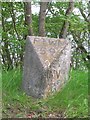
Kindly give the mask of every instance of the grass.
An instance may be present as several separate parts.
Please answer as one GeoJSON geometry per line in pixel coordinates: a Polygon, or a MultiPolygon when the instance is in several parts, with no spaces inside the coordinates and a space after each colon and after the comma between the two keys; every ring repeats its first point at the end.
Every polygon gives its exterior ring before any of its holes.
{"type": "Polygon", "coordinates": [[[56,93],[56,94],[45,99],[35,99],[31,97],[26,95],[21,89],[22,77],[22,73],[19,69],[15,70],[17,69],[9,71],[2,71],[2,90],[3,110],[3,118],[18,118],[23,117],[21,118],[31,117],[31,115],[34,117],[40,117],[38,116],[47,117],[72,117],[87,117],[88,115],[88,73],[87,71],[73,70],[70,73],[70,79],[61,91],[56,93]]]}

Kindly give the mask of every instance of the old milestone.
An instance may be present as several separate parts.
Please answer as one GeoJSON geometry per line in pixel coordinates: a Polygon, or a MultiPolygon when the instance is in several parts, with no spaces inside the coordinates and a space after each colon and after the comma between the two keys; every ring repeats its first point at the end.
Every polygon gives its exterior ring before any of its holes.
{"type": "Polygon", "coordinates": [[[26,42],[25,52],[24,57],[24,61],[23,78],[22,87],[25,92],[29,95],[36,98],[44,98],[50,95],[51,94],[55,93],[55,91],[59,91],[67,81],[68,79],[68,75],[70,67],[71,49],[71,44],[68,40],[64,39],[52,38],[42,37],[32,36],[28,36],[26,42]]]}

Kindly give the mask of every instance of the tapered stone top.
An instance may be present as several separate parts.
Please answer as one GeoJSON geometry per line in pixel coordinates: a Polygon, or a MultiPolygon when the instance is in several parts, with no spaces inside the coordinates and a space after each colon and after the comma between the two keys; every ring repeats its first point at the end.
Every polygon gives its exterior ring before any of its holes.
{"type": "Polygon", "coordinates": [[[23,78],[22,87],[27,94],[33,97],[38,98],[46,97],[54,92],[59,90],[61,89],[63,85],[68,79],[68,74],[70,66],[71,48],[71,44],[68,40],[62,39],[52,38],[42,37],[32,36],[28,36],[26,41],[26,45],[24,59],[24,63],[23,78]]]}

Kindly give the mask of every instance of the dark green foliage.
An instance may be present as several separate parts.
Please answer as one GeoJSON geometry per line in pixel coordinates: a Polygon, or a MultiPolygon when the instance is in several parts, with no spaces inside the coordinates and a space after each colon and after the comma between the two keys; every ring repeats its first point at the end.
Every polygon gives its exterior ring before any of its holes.
{"type": "MultiPolygon", "coordinates": [[[[20,66],[22,67],[23,63],[23,59],[25,43],[26,36],[28,35],[28,26],[25,25],[25,16],[24,3],[22,2],[13,2],[15,3],[7,2],[2,2],[2,38],[1,43],[2,47],[1,52],[2,67],[6,69],[11,69],[20,66]]],[[[70,25],[67,34],[72,36],[71,39],[73,38],[72,43],[72,47],[74,48],[72,56],[73,61],[72,62],[72,67],[73,65],[75,69],[76,68],[87,65],[88,61],[86,60],[90,60],[90,56],[88,51],[82,48],[84,42],[89,44],[89,25],[88,18],[84,17],[87,14],[89,15],[89,11],[87,11],[88,5],[88,3],[79,2],[77,3],[76,1],[75,5],[75,9],[77,9],[77,12],[73,12],[68,18],[68,21],[70,25]],[[81,8],[84,14],[78,14],[79,12],[78,12],[80,8],[81,8]],[[78,52],[77,50],[78,48],[78,52]]],[[[60,30],[62,29],[63,22],[67,19],[65,15],[65,13],[68,7],[68,2],[52,2],[48,4],[48,7],[46,13],[46,20],[45,24],[46,28],[46,36],[55,38],[59,37],[60,30]]],[[[32,17],[32,24],[34,35],[38,36],[39,32],[38,28],[39,24],[39,14],[33,14],[32,17]]]]}

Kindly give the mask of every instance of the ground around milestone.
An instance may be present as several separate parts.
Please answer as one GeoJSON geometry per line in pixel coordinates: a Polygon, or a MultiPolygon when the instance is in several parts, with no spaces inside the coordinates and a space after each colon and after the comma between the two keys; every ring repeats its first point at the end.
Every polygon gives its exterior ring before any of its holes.
{"type": "Polygon", "coordinates": [[[48,117],[52,118],[57,117],[66,117],[64,118],[73,117],[87,117],[88,115],[88,74],[87,70],[71,70],[70,72],[70,76],[68,82],[61,91],[52,96],[50,96],[46,99],[35,99],[29,96],[22,92],[21,88],[22,76],[22,71],[18,70],[20,69],[14,69],[16,70],[11,70],[7,71],[3,70],[2,73],[2,102],[3,108],[2,112],[3,118],[36,118],[40,117],[44,118],[48,117]]]}

